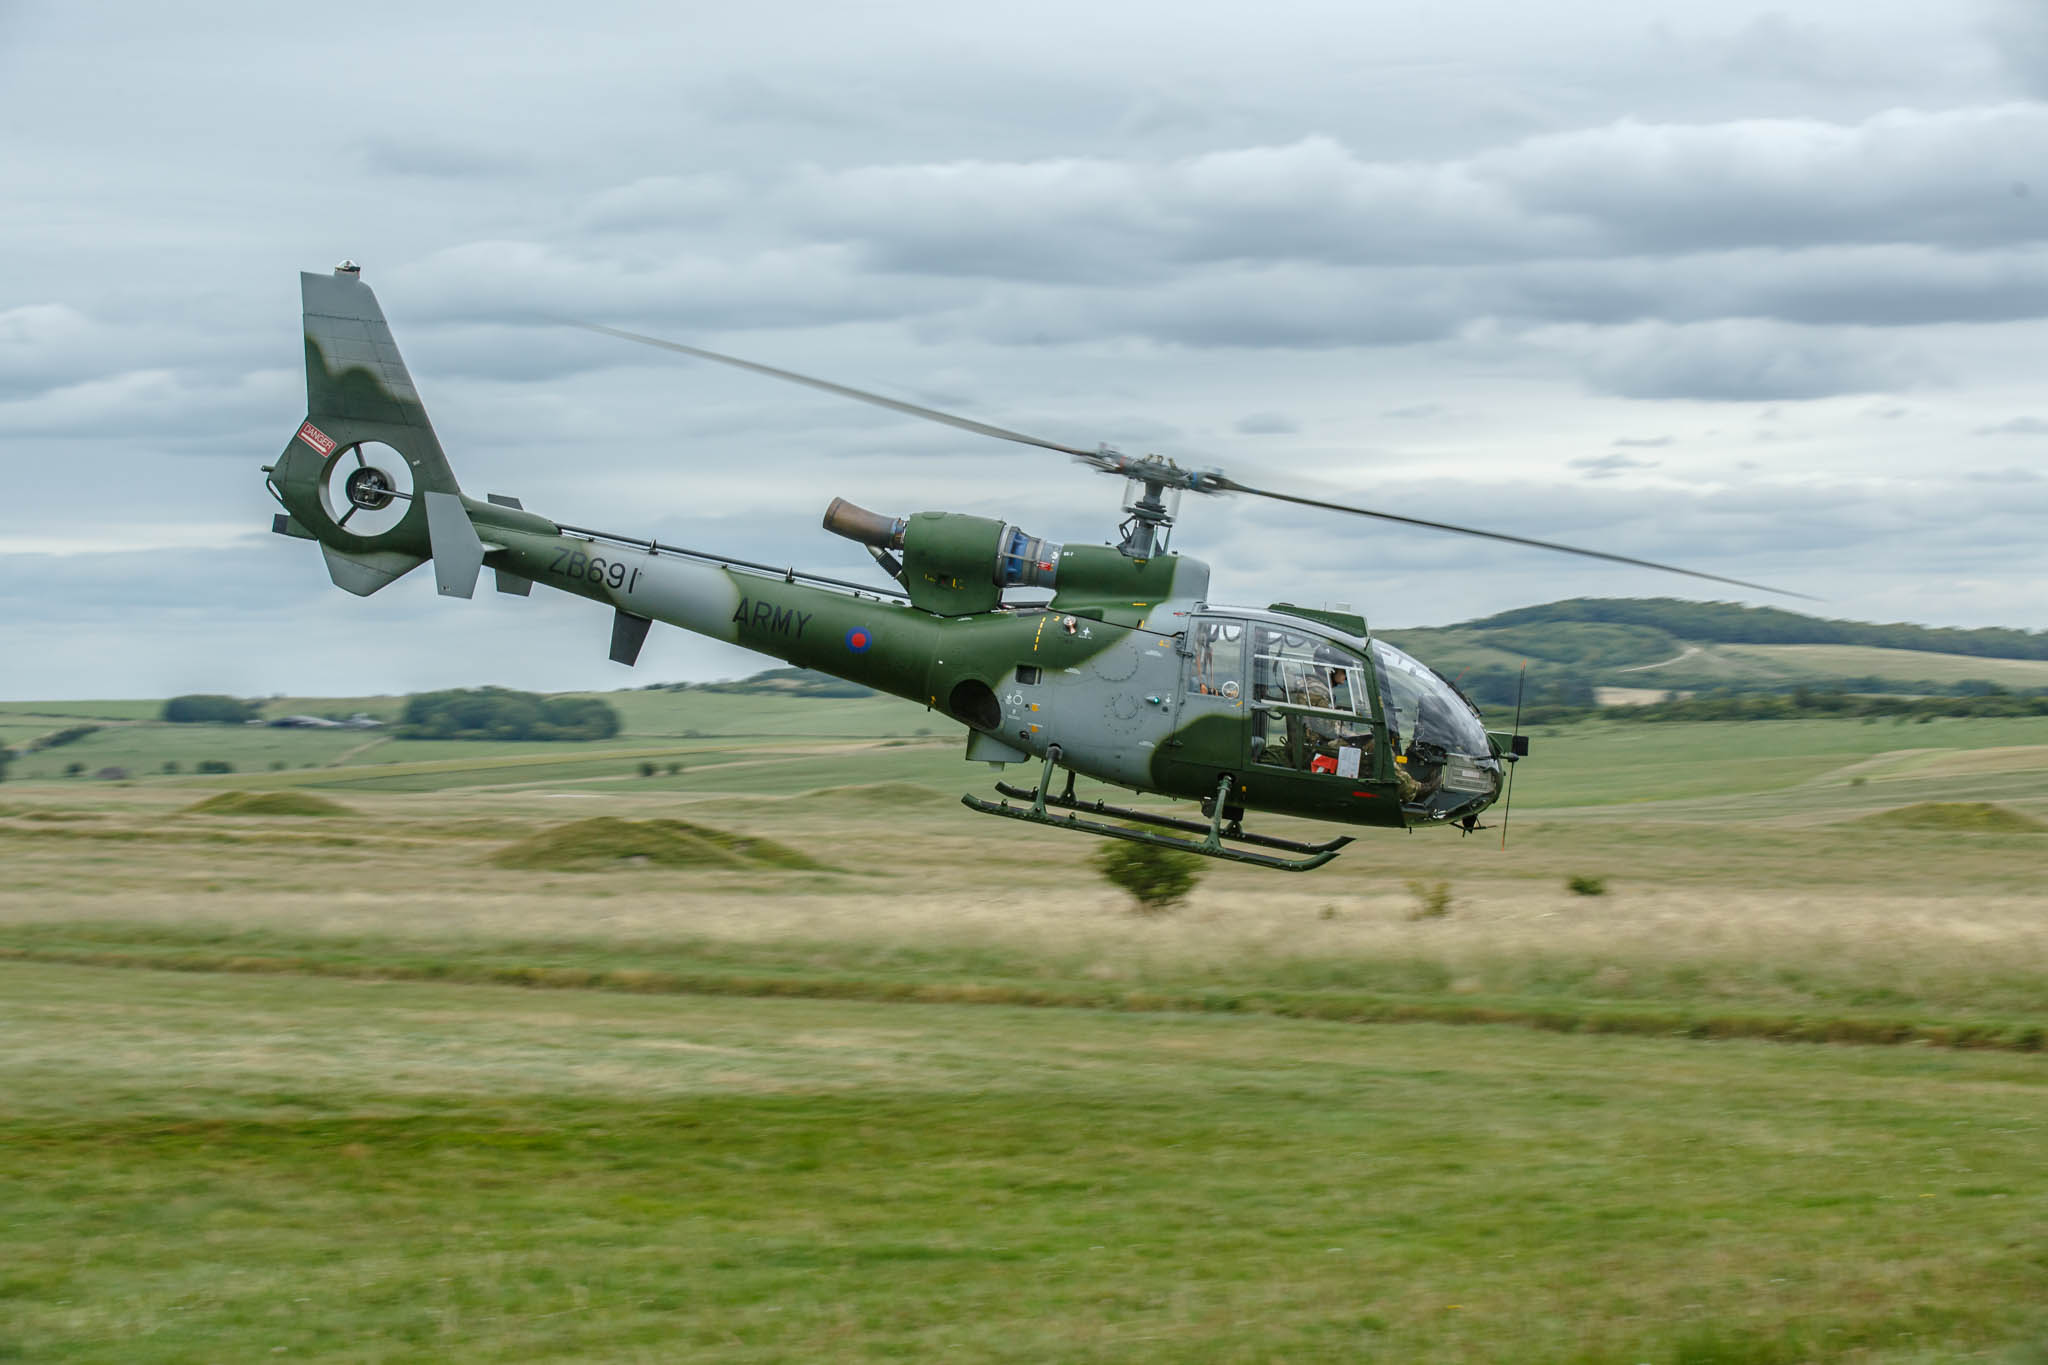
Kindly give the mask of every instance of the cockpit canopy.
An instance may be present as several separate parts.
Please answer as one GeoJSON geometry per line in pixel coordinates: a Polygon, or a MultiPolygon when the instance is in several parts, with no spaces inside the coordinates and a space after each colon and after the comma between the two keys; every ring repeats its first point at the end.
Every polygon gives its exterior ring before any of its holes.
{"type": "Polygon", "coordinates": [[[1410,815],[1442,820],[1472,814],[1499,795],[1503,769],[1477,711],[1446,678],[1394,646],[1353,633],[1324,620],[1303,620],[1282,612],[1231,614],[1221,611],[1193,623],[1187,685],[1191,697],[1213,697],[1235,708],[1242,677],[1248,685],[1249,753],[1254,765],[1340,779],[1393,779],[1401,788],[1401,804],[1410,815]]]}
{"type": "Polygon", "coordinates": [[[1491,757],[1492,752],[1481,718],[1468,701],[1431,668],[1382,640],[1374,639],[1369,646],[1377,671],[1382,702],[1390,729],[1401,737],[1396,746],[1416,742],[1438,745],[1448,753],[1477,758],[1491,757]]]}

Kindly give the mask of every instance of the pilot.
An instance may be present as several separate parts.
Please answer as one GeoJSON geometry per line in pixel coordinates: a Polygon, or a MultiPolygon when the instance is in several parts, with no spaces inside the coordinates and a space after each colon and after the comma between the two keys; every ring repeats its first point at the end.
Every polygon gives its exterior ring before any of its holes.
{"type": "Polygon", "coordinates": [[[1330,678],[1331,704],[1334,709],[1345,711],[1355,711],[1347,671],[1341,667],[1331,669],[1330,678]]]}

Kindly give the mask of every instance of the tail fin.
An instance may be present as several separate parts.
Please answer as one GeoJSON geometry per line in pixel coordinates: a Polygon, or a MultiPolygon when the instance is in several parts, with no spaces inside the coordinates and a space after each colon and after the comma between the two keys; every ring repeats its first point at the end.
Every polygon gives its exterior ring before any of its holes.
{"type": "Polygon", "coordinates": [[[331,274],[301,273],[309,418],[347,429],[335,438],[384,440],[404,453],[420,490],[459,493],[458,486],[372,289],[361,278],[359,270],[346,262],[331,274]]]}
{"type": "Polygon", "coordinates": [[[346,261],[330,275],[301,274],[308,403],[307,417],[269,474],[270,487],[289,513],[275,528],[319,541],[336,585],[367,596],[443,550],[449,572],[439,573],[443,594],[469,596],[481,552],[461,506],[460,490],[375,296],[354,265],[346,261]]]}

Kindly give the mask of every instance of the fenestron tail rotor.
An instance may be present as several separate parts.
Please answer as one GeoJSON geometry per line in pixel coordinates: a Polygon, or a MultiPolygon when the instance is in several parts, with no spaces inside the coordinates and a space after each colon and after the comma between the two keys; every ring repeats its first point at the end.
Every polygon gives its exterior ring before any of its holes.
{"type": "Polygon", "coordinates": [[[596,323],[569,320],[569,326],[738,368],[969,432],[1070,455],[1100,471],[1128,479],[1133,489],[1126,501],[1125,551],[1141,558],[1163,548],[1165,531],[1174,521],[1174,507],[1166,494],[1183,490],[1209,494],[1234,493],[1426,529],[1687,576],[1761,592],[1812,600],[1807,594],[1621,554],[1362,507],[1243,483],[1219,471],[1187,468],[1155,455],[1128,456],[1105,444],[1092,450],[1051,440],[789,370],[706,349],[596,323]]]}
{"type": "Polygon", "coordinates": [[[338,528],[363,537],[374,537],[396,528],[406,513],[415,488],[410,466],[396,449],[379,441],[357,442],[337,453],[328,466],[320,491],[323,508],[338,528]]]}

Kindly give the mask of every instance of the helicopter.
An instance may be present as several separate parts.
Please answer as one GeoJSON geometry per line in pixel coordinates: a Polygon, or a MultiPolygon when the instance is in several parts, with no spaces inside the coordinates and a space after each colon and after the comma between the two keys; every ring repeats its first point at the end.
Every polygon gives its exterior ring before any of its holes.
{"type": "Polygon", "coordinates": [[[1280,870],[1306,871],[1329,863],[1355,836],[1308,842],[1246,830],[1251,811],[1387,830],[1439,824],[1473,832],[1531,748],[1518,728],[1495,730],[1450,679],[1370,632],[1362,615],[1280,602],[1257,610],[1211,602],[1209,565],[1169,548],[1182,493],[1245,495],[1777,592],[1756,584],[1610,553],[1400,515],[1267,489],[1159,457],[1071,446],[740,358],[594,323],[575,324],[601,334],[766,375],[993,438],[1040,447],[1125,481],[1116,544],[1056,544],[999,519],[942,510],[883,516],[836,497],[824,512],[823,529],[862,545],[890,585],[878,586],[550,520],[503,493],[473,499],[461,490],[372,290],[352,261],[327,274],[301,274],[308,413],[276,462],[262,467],[278,534],[317,542],[334,585],[365,597],[431,560],[440,595],[470,598],[486,566],[499,592],[524,596],[538,583],[612,608],[610,659],[632,667],[655,620],[921,703],[967,726],[966,761],[1039,766],[1035,787],[996,782],[997,800],[966,793],[962,804],[982,814],[1280,870]],[[1077,797],[1076,775],[1133,791],[1201,802],[1202,821],[1077,797]]]}

